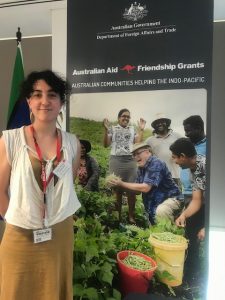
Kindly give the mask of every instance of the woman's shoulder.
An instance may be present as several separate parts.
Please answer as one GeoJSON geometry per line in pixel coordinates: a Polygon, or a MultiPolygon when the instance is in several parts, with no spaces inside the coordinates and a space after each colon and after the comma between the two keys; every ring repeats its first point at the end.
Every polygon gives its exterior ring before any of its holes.
{"type": "Polygon", "coordinates": [[[77,140],[77,138],[76,134],[66,131],[62,130],[60,130],[62,137],[64,137],[70,140],[77,140]]]}
{"type": "Polygon", "coordinates": [[[76,135],[72,133],[62,130],[61,129],[62,141],[63,147],[68,148],[70,152],[74,154],[77,153],[79,146],[79,141],[76,135]]]}
{"type": "Polygon", "coordinates": [[[10,142],[10,144],[14,141],[16,144],[24,141],[23,137],[24,127],[23,125],[22,127],[13,129],[3,130],[2,132],[2,136],[5,141],[10,142]]]}
{"type": "Polygon", "coordinates": [[[14,157],[20,153],[21,153],[21,149],[25,143],[23,132],[24,127],[19,128],[6,130],[3,131],[2,140],[4,140],[4,142],[6,149],[7,154],[9,162],[11,163],[14,157]]]}
{"type": "Polygon", "coordinates": [[[21,132],[22,129],[23,131],[24,126],[23,126],[19,128],[17,128],[4,130],[2,131],[3,135],[12,135],[10,136],[16,135],[21,132]]]}

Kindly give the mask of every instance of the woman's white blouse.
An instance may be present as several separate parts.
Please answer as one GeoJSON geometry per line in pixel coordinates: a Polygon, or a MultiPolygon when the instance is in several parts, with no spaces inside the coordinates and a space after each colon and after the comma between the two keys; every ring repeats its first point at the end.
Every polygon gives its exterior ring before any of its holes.
{"type": "MultiPolygon", "coordinates": [[[[25,139],[24,132],[24,127],[17,129],[3,131],[3,138],[5,143],[8,161],[11,166],[11,172],[9,192],[10,197],[9,206],[5,216],[6,221],[13,225],[28,229],[33,229],[42,228],[43,220],[42,214],[43,210],[43,193],[36,180],[28,153],[28,146],[25,139]]],[[[62,178],[58,178],[56,185],[54,187],[54,180],[51,180],[47,187],[47,219],[49,226],[59,223],[75,213],[81,206],[74,189],[72,164],[77,154],[77,149],[78,143],[77,138],[73,135],[64,131],[61,131],[62,139],[62,144],[63,158],[69,163],[69,168],[62,178]]],[[[46,161],[46,172],[47,178],[53,169],[54,158],[46,161]]]]}
{"type": "Polygon", "coordinates": [[[123,127],[118,124],[116,126],[112,126],[109,130],[108,132],[108,136],[111,137],[111,152],[110,154],[114,156],[118,156],[131,155],[132,147],[134,143],[135,138],[137,135],[134,126],[131,126],[123,127]]]}

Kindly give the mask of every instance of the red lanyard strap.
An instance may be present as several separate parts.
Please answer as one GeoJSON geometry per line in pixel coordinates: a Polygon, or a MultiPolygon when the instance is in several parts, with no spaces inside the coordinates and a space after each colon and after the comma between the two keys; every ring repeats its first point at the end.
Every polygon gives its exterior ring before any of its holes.
{"type": "MultiPolygon", "coordinates": [[[[47,187],[54,175],[53,170],[50,174],[48,178],[47,179],[46,173],[44,161],[42,153],[40,148],[37,142],[35,135],[35,131],[33,126],[30,126],[35,146],[36,151],[40,162],[41,164],[41,178],[43,187],[44,199],[44,203],[46,203],[46,191],[47,187]]],[[[61,155],[60,150],[61,150],[60,139],[57,128],[56,131],[57,135],[56,152],[57,163],[59,163],[61,159],[61,155]]]]}

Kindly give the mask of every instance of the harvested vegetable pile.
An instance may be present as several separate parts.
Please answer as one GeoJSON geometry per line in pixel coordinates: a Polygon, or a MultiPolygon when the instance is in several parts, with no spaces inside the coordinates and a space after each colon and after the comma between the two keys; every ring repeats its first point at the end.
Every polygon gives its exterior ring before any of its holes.
{"type": "Polygon", "coordinates": [[[123,261],[124,264],[129,267],[135,269],[142,271],[145,271],[153,269],[153,267],[150,261],[148,261],[141,257],[133,254],[129,254],[123,261]]]}
{"type": "Polygon", "coordinates": [[[112,186],[111,183],[112,180],[119,180],[117,179],[121,180],[122,179],[118,176],[117,176],[113,173],[111,174],[110,174],[105,178],[105,182],[107,186],[111,187],[112,186]]]}
{"type": "Polygon", "coordinates": [[[183,240],[182,236],[173,234],[174,233],[168,232],[165,232],[161,233],[155,233],[151,234],[152,237],[160,241],[162,241],[172,243],[179,243],[183,241],[183,240]]]}

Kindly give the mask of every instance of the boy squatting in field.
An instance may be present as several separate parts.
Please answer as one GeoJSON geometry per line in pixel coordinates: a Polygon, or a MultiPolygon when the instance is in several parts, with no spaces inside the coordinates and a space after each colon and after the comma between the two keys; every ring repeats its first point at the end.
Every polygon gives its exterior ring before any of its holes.
{"type": "MultiPolygon", "coordinates": [[[[184,227],[186,224],[186,219],[191,217],[201,209],[204,211],[205,186],[206,182],[206,157],[203,155],[197,154],[196,150],[193,143],[187,138],[180,138],[171,145],[170,148],[172,155],[173,160],[182,168],[189,168],[191,172],[192,176],[193,183],[192,188],[192,199],[188,206],[181,214],[176,221],[176,225],[184,227]]],[[[198,238],[203,241],[205,235],[204,226],[204,213],[203,215],[201,225],[199,229],[198,238]]]]}

